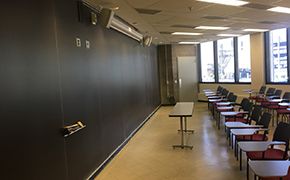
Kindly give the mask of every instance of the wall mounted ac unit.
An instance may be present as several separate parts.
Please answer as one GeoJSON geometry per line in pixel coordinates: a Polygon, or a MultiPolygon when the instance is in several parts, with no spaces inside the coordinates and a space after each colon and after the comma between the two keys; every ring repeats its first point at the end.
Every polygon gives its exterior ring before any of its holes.
{"type": "MultiPolygon", "coordinates": [[[[140,42],[143,40],[143,35],[137,31],[132,27],[131,27],[114,16],[114,11],[110,10],[112,9],[103,8],[101,11],[99,21],[101,25],[107,28],[112,28],[134,39],[140,42]]],[[[152,39],[150,42],[151,43],[152,39]]]]}

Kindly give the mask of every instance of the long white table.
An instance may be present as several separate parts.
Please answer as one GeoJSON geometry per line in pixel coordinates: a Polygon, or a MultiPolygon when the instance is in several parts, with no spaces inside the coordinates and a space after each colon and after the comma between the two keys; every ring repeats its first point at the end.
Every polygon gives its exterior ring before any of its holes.
{"type": "Polygon", "coordinates": [[[194,146],[185,145],[184,142],[184,134],[185,132],[189,132],[193,133],[193,130],[189,130],[187,129],[187,125],[186,118],[188,117],[192,117],[194,104],[193,102],[178,102],[174,107],[172,111],[170,112],[169,117],[180,117],[180,124],[181,140],[181,144],[179,145],[173,145],[173,148],[177,148],[175,147],[182,148],[188,148],[192,149],[193,147],[194,146]],[[183,128],[183,119],[184,121],[185,128],[183,128]]]}

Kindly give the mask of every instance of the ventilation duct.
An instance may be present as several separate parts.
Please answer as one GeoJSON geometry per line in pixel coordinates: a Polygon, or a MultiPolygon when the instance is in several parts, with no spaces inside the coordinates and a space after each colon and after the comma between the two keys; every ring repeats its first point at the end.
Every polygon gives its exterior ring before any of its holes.
{"type": "Polygon", "coordinates": [[[143,35],[137,31],[132,27],[131,27],[119,19],[115,17],[114,16],[114,12],[110,9],[104,8],[101,10],[100,19],[100,24],[107,28],[111,28],[116,30],[136,40],[140,42],[142,39],[143,41],[143,35]]]}

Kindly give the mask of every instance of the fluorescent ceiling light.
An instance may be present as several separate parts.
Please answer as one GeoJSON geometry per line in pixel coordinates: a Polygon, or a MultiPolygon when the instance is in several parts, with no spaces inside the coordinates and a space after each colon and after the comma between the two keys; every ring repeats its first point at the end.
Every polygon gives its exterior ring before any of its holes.
{"type": "Polygon", "coordinates": [[[266,10],[270,11],[282,13],[285,13],[290,14],[290,8],[284,7],[283,7],[277,6],[279,7],[274,7],[266,10]]]}
{"type": "Polygon", "coordinates": [[[196,0],[202,2],[213,3],[225,5],[234,6],[242,6],[249,3],[249,2],[238,0],[196,0]]]}
{"type": "Polygon", "coordinates": [[[212,30],[225,30],[229,29],[229,27],[225,27],[211,26],[197,26],[199,27],[195,27],[195,29],[199,29],[212,30]]]}
{"type": "Polygon", "coordinates": [[[245,29],[242,31],[251,32],[264,32],[269,30],[267,29],[245,29]]]}
{"type": "Polygon", "coordinates": [[[201,35],[204,33],[200,33],[186,32],[175,32],[171,34],[174,35],[201,35]]]}
{"type": "Polygon", "coordinates": [[[233,37],[240,36],[240,34],[219,34],[216,36],[227,37],[233,37]]]}
{"type": "Polygon", "coordinates": [[[177,44],[199,44],[199,42],[193,42],[188,41],[184,42],[180,42],[177,44]]]}

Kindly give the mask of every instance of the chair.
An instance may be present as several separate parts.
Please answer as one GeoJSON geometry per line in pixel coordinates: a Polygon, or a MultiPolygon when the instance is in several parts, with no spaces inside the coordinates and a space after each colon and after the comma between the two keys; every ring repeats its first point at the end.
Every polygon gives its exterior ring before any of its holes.
{"type": "Polygon", "coordinates": [[[276,89],[274,88],[268,88],[268,89],[265,94],[263,97],[263,95],[256,98],[256,104],[257,102],[260,103],[264,101],[266,97],[273,96],[276,89]]]}
{"type": "Polygon", "coordinates": [[[236,103],[235,102],[237,98],[236,94],[235,96],[232,92],[230,92],[225,99],[222,99],[219,101],[212,103],[212,107],[214,108],[213,117],[215,118],[219,118],[219,113],[221,112],[228,111],[232,111],[233,109],[234,108],[227,109],[229,108],[223,108],[221,109],[217,108],[222,106],[218,105],[218,103],[223,101],[227,101],[232,102],[228,105],[221,105],[224,106],[232,106],[232,103],[236,103]]]}
{"type": "Polygon", "coordinates": [[[284,160],[288,159],[288,154],[290,133],[290,124],[282,122],[280,122],[275,130],[272,141],[275,141],[284,142],[284,149],[276,149],[274,145],[272,145],[265,151],[248,152],[246,153],[247,157],[247,177],[249,177],[249,170],[248,161],[251,160],[284,160]]]}
{"type": "MultiPolygon", "coordinates": [[[[276,121],[278,125],[278,123],[280,115],[282,115],[282,117],[283,119],[283,116],[290,115],[290,111],[287,110],[287,107],[289,106],[283,106],[277,105],[274,107],[272,108],[276,108],[277,117],[276,115],[277,121],[276,121]]],[[[284,100],[281,102],[290,102],[290,92],[285,92],[282,98],[284,100]]]]}
{"type": "Polygon", "coordinates": [[[250,96],[249,99],[252,100],[256,100],[259,96],[264,95],[264,94],[266,90],[266,86],[261,86],[261,87],[258,93],[254,96],[250,96]]]}
{"type": "Polygon", "coordinates": [[[225,122],[229,122],[236,121],[238,119],[242,119],[247,118],[244,116],[248,115],[251,110],[253,105],[248,98],[244,98],[241,102],[240,106],[238,110],[240,111],[244,110],[242,111],[247,111],[248,113],[239,114],[233,117],[227,117],[225,118],[225,122]]]}
{"type": "MultiPolygon", "coordinates": [[[[272,116],[270,113],[264,112],[260,119],[256,124],[257,125],[262,125],[262,128],[255,130],[255,133],[251,135],[236,135],[235,142],[235,152],[238,158],[238,142],[243,141],[267,141],[268,139],[267,135],[268,133],[268,128],[271,120],[271,116],[272,116]],[[262,132],[264,133],[259,133],[262,132]]],[[[241,165],[242,164],[241,151],[240,153],[240,169],[242,168],[241,165]]],[[[259,113],[261,112],[257,112],[258,111],[260,110],[261,111],[261,108],[257,107],[256,107],[256,112],[254,113],[259,113]]]]}
{"type": "Polygon", "coordinates": [[[261,101],[261,105],[263,108],[267,108],[268,110],[268,106],[272,105],[279,104],[277,103],[269,102],[268,99],[279,99],[281,95],[282,91],[282,90],[277,89],[273,95],[272,96],[268,96],[267,99],[265,99],[261,101]]]}
{"type": "MultiPolygon", "coordinates": [[[[264,134],[260,134],[258,130],[257,133],[256,133],[252,135],[240,136],[236,136],[236,144],[237,146],[237,142],[242,141],[266,141],[268,140],[267,133],[268,133],[264,128],[263,133],[264,134]]],[[[261,126],[264,126],[262,127],[267,129],[269,126],[269,125],[271,118],[272,115],[269,113],[265,112],[265,114],[264,112],[260,119],[256,124],[259,125],[263,125],[261,126]]]]}
{"type": "MultiPolygon", "coordinates": [[[[224,88],[222,91],[222,93],[220,95],[213,98],[208,97],[208,99],[213,99],[217,99],[217,103],[219,101],[221,101],[228,96],[229,92],[228,90],[224,88]]],[[[210,110],[210,103],[212,105],[211,108],[213,109],[211,109],[213,117],[215,113],[214,114],[215,108],[215,103],[210,102],[210,100],[208,102],[208,106],[210,110]]]]}

